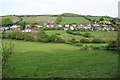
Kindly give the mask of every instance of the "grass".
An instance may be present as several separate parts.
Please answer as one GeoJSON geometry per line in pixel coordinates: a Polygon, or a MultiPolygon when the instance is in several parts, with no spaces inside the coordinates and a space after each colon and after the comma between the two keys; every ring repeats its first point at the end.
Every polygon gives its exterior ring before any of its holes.
{"type": "Polygon", "coordinates": [[[34,17],[22,17],[23,19],[23,21],[28,22],[33,22],[31,23],[35,22],[39,23],[43,23],[47,21],[56,21],[56,17],[43,16],[38,16],[34,17]]]}
{"type": "MultiPolygon", "coordinates": [[[[57,43],[48,43],[32,42],[22,41],[7,39],[3,40],[6,42],[12,41],[10,42],[14,42],[15,46],[15,53],[12,55],[11,56],[9,63],[13,67],[14,67],[16,75],[20,78],[22,77],[29,78],[27,77],[36,78],[61,78],[59,77],[66,78],[86,78],[90,77],[95,78],[104,78],[109,77],[107,78],[112,78],[116,77],[118,62],[118,55],[113,51],[100,50],[96,50],[80,51],[80,48],[75,46],[65,44],[57,43]]],[[[9,74],[12,75],[12,74],[13,73],[9,74]]]]}
{"type": "MultiPolygon", "coordinates": [[[[116,31],[112,31],[108,32],[104,31],[96,31],[92,32],[90,31],[86,31],[89,33],[94,36],[94,37],[90,38],[91,39],[95,37],[96,39],[97,38],[101,38],[107,40],[115,40],[118,35],[117,36],[118,32],[116,31]]],[[[66,33],[66,31],[62,30],[47,30],[49,31],[44,31],[48,34],[53,34],[58,33],[64,36],[61,37],[63,37],[65,39],[69,39],[73,38],[73,37],[71,37],[68,35],[73,35],[71,34],[66,33]],[[65,36],[63,35],[67,35],[65,36]]],[[[77,37],[73,36],[78,40],[81,39],[82,38],[84,37],[78,36],[77,37]]],[[[84,34],[85,33],[87,32],[80,32],[84,34]]]]}
{"type": "Polygon", "coordinates": [[[62,22],[61,20],[60,24],[73,24],[71,23],[83,24],[87,23],[88,25],[90,22],[90,21],[82,17],[62,17],[62,22]]]}
{"type": "Polygon", "coordinates": [[[72,35],[65,32],[67,31],[63,30],[46,30],[48,31],[44,31],[48,34],[56,34],[57,33],[65,35],[72,35]]]}
{"type": "MultiPolygon", "coordinates": [[[[95,20],[100,20],[101,17],[97,17],[91,16],[93,17],[86,17],[92,20],[97,19],[95,20]]],[[[110,18],[104,18],[104,20],[113,20],[110,18]]]]}

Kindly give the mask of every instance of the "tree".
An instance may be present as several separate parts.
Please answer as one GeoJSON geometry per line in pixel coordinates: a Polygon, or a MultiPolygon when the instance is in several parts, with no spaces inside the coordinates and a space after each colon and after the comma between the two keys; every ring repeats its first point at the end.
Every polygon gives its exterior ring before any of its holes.
{"type": "Polygon", "coordinates": [[[84,35],[82,36],[87,37],[91,37],[91,34],[89,33],[84,33],[84,35]]]}
{"type": "Polygon", "coordinates": [[[2,25],[5,26],[9,26],[13,25],[13,23],[10,18],[2,18],[2,25]]]}
{"type": "Polygon", "coordinates": [[[9,78],[13,76],[14,78],[15,76],[16,75],[14,71],[15,71],[15,68],[14,70],[12,66],[11,68],[11,66],[8,62],[11,56],[14,52],[14,44],[12,43],[7,43],[3,42],[5,43],[2,42],[2,77],[5,78],[9,78]]]}
{"type": "Polygon", "coordinates": [[[62,17],[60,16],[56,18],[57,23],[58,22],[61,22],[62,21],[62,17]]]}
{"type": "Polygon", "coordinates": [[[104,18],[102,17],[101,16],[100,21],[104,21],[104,18]]]}

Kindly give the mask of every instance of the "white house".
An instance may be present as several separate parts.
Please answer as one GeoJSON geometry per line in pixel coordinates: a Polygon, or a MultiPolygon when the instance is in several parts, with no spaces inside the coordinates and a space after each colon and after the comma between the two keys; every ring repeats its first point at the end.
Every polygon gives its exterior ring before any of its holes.
{"type": "Polygon", "coordinates": [[[68,28],[64,28],[64,30],[68,30],[68,28]]]}
{"type": "Polygon", "coordinates": [[[79,24],[78,26],[79,28],[83,28],[84,25],[83,24],[79,24]]]}
{"type": "Polygon", "coordinates": [[[97,24],[93,24],[93,26],[95,26],[99,27],[101,25],[97,24]]]}
{"type": "Polygon", "coordinates": [[[74,27],[70,27],[70,30],[74,30],[74,27]]]}
{"type": "Polygon", "coordinates": [[[9,28],[13,29],[20,29],[20,26],[14,25],[9,28]]]}
{"type": "Polygon", "coordinates": [[[37,26],[38,28],[42,28],[44,26],[38,25],[37,26]]]}
{"type": "Polygon", "coordinates": [[[61,23],[60,25],[59,23],[58,27],[62,27],[61,23]]]}
{"type": "Polygon", "coordinates": [[[100,21],[100,23],[107,24],[111,24],[111,22],[109,21],[100,21]]]}
{"type": "Polygon", "coordinates": [[[25,25],[26,28],[31,28],[31,25],[25,25]]]}
{"type": "Polygon", "coordinates": [[[50,27],[54,27],[54,25],[50,25],[50,27]]]}
{"type": "Polygon", "coordinates": [[[26,29],[21,32],[31,32],[33,30],[29,29],[26,29]]]}
{"type": "Polygon", "coordinates": [[[46,27],[51,27],[48,25],[46,25],[46,27]]]}
{"type": "Polygon", "coordinates": [[[65,24],[65,27],[69,27],[70,25],[69,24],[65,24]]]}

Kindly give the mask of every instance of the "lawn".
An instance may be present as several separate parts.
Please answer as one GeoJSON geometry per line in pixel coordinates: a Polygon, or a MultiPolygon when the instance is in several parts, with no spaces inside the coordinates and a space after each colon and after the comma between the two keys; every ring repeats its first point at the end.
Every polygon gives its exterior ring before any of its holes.
{"type": "Polygon", "coordinates": [[[48,31],[44,31],[48,34],[54,34],[58,33],[64,35],[72,35],[65,32],[67,31],[63,30],[46,30],[48,31]]]}
{"type": "MultiPolygon", "coordinates": [[[[14,42],[15,46],[15,50],[14,48],[15,53],[11,55],[9,62],[14,69],[16,71],[14,72],[17,76],[16,77],[22,78],[20,77],[31,78],[89,78],[87,77],[96,78],[104,78],[109,77],[107,78],[112,78],[116,77],[118,62],[118,56],[115,51],[98,50],[94,50],[80,51],[80,47],[70,45],[66,44],[56,43],[46,43],[34,42],[22,41],[7,39],[5,39],[4,42],[14,42]]],[[[10,75],[12,76],[12,72],[10,75]]]]}
{"type": "MultiPolygon", "coordinates": [[[[97,17],[91,16],[93,17],[86,17],[92,20],[96,19],[94,20],[100,20],[101,17],[97,17]]],[[[104,20],[109,21],[107,20],[112,20],[112,18],[104,18],[104,20]]]]}
{"type": "Polygon", "coordinates": [[[83,24],[87,23],[88,25],[90,22],[90,21],[82,17],[62,17],[62,22],[61,20],[60,24],[73,24],[71,23],[83,24]]]}
{"type": "MultiPolygon", "coordinates": [[[[95,37],[97,38],[110,39],[116,39],[118,35],[118,32],[116,31],[112,31],[108,32],[104,31],[94,31],[92,32],[88,32],[89,33],[95,37]]],[[[82,33],[86,33],[87,32],[82,32],[82,33]]]]}
{"type": "MultiPolygon", "coordinates": [[[[89,33],[93,36],[95,36],[90,38],[91,39],[95,37],[96,38],[101,38],[107,40],[105,39],[111,40],[115,40],[118,35],[118,32],[116,31],[112,31],[108,32],[104,31],[96,31],[92,32],[90,31],[86,31],[89,33]]],[[[49,31],[44,31],[48,34],[56,34],[57,33],[62,34],[60,35],[66,39],[70,39],[74,37],[75,38],[78,40],[81,38],[84,38],[80,36],[74,36],[76,35],[71,36],[69,36],[73,34],[69,34],[65,32],[67,31],[61,30],[47,30],[49,31]],[[64,35],[65,35],[65,36],[64,37],[64,35]]],[[[84,34],[85,33],[87,32],[80,32],[84,34]]]]}
{"type": "Polygon", "coordinates": [[[56,21],[56,17],[43,16],[37,16],[35,17],[22,17],[23,21],[28,22],[32,22],[33,23],[34,22],[41,23],[41,24],[47,21],[56,21]]]}

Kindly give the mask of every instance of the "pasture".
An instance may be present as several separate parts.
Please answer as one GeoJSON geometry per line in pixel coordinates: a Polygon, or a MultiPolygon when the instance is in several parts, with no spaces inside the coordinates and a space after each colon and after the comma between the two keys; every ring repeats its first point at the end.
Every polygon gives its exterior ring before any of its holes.
{"type": "MultiPolygon", "coordinates": [[[[91,78],[114,78],[116,77],[118,62],[118,55],[115,53],[118,53],[113,51],[99,50],[91,50],[81,51],[79,47],[71,45],[58,43],[48,43],[32,42],[17,40],[5,39],[4,42],[12,42],[15,44],[15,48],[14,49],[15,53],[11,55],[11,57],[9,61],[9,64],[13,67],[17,78],[91,78]]],[[[11,72],[10,76],[14,75],[11,72]]]]}
{"type": "MultiPolygon", "coordinates": [[[[99,38],[103,39],[107,40],[105,39],[111,40],[115,40],[118,36],[118,32],[116,31],[112,31],[108,32],[104,31],[92,31],[94,32],[90,31],[86,31],[89,33],[93,36],[95,36],[90,38],[90,39],[96,37],[94,38],[99,38]]],[[[69,35],[66,31],[62,30],[47,30],[49,31],[44,31],[48,34],[57,34],[55,33],[62,34],[60,36],[64,37],[66,39],[70,39],[74,37],[75,38],[79,40],[80,38],[84,38],[82,36],[78,36],[70,34],[69,35]]],[[[87,32],[80,32],[84,34],[85,33],[87,32]]]]}
{"type": "MultiPolygon", "coordinates": [[[[93,17],[86,17],[92,20],[100,20],[101,17],[97,17],[91,16],[93,17]]],[[[112,18],[105,18],[103,19],[107,21],[112,20],[112,18]]]]}
{"type": "Polygon", "coordinates": [[[82,17],[62,17],[62,22],[61,20],[60,24],[70,24],[74,23],[81,24],[89,24],[90,22],[90,21],[82,17]]]}

